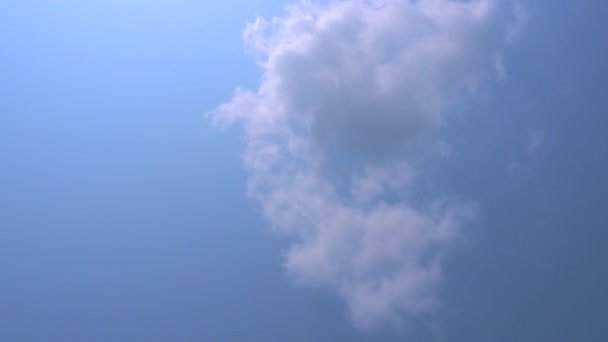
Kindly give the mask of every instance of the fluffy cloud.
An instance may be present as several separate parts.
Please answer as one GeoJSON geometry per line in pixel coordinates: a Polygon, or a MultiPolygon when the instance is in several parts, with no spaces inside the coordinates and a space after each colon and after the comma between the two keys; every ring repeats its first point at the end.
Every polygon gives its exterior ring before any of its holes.
{"type": "Polygon", "coordinates": [[[417,200],[413,190],[424,159],[438,157],[437,146],[446,146],[437,136],[437,128],[445,125],[453,108],[473,95],[485,80],[492,80],[505,39],[496,39],[496,5],[492,0],[460,1],[436,0],[350,0],[319,4],[306,1],[288,7],[285,15],[268,21],[260,18],[247,26],[244,35],[246,50],[255,57],[264,73],[257,91],[238,89],[232,99],[209,114],[218,126],[237,121],[244,127],[247,144],[244,161],[249,174],[248,193],[261,204],[265,216],[274,229],[295,236],[294,244],[285,254],[285,267],[296,282],[303,285],[326,288],[344,299],[353,323],[360,329],[372,329],[385,324],[397,324],[407,316],[428,314],[436,308],[437,300],[434,288],[441,277],[441,260],[447,247],[460,236],[462,226],[475,217],[475,206],[460,198],[442,196],[429,200],[417,200]]]}

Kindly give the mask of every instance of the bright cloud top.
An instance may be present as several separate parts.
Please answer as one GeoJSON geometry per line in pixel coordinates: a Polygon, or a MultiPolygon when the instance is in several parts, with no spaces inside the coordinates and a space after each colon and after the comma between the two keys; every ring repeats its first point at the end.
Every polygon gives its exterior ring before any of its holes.
{"type": "Polygon", "coordinates": [[[210,114],[218,125],[237,121],[245,128],[247,147],[243,160],[249,173],[249,193],[261,204],[266,218],[275,229],[296,236],[294,245],[285,253],[285,266],[289,274],[300,284],[329,289],[344,299],[354,324],[360,329],[372,329],[384,324],[399,323],[405,316],[430,314],[438,304],[434,288],[441,277],[441,257],[447,246],[459,237],[462,225],[475,217],[474,207],[465,200],[444,196],[422,203],[411,200],[411,189],[420,171],[417,166],[422,159],[440,156],[436,149],[441,143],[435,133],[456,105],[473,95],[483,80],[493,79],[502,41],[496,38],[495,4],[490,0],[463,2],[443,0],[352,0],[317,4],[306,1],[289,7],[285,16],[266,21],[260,18],[247,26],[244,35],[247,50],[256,57],[264,73],[257,91],[238,89],[233,99],[210,114]]]}

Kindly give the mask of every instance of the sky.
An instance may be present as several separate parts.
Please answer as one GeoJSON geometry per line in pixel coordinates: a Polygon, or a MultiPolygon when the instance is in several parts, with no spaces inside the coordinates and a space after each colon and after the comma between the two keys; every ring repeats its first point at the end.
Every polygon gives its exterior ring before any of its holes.
{"type": "Polygon", "coordinates": [[[101,2],[51,1],[2,2],[0,10],[0,341],[608,341],[608,228],[604,216],[608,209],[608,115],[608,26],[604,19],[608,6],[604,1],[379,0],[375,1],[108,1],[101,2]]]}

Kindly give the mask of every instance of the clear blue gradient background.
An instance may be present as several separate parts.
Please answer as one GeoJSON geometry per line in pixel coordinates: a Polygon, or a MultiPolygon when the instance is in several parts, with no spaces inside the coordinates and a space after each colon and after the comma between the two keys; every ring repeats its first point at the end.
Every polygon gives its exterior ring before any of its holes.
{"type": "Polygon", "coordinates": [[[238,128],[216,132],[201,114],[230,98],[235,85],[255,87],[259,73],[250,57],[242,52],[241,30],[257,15],[281,15],[283,1],[113,1],[93,2],[61,1],[0,2],[0,341],[388,341],[409,339],[420,341],[608,341],[608,225],[605,218],[608,211],[608,42],[607,3],[603,1],[540,1],[524,3],[531,20],[520,41],[504,55],[510,79],[484,91],[468,115],[456,118],[445,134],[454,145],[453,157],[429,176],[443,192],[469,195],[481,205],[481,220],[467,232],[468,242],[448,259],[440,292],[443,306],[435,323],[413,321],[406,331],[369,336],[357,334],[348,323],[340,301],[321,291],[294,287],[283,273],[280,256],[290,242],[267,231],[256,205],[245,197],[245,177],[239,157],[244,145],[238,128]],[[545,136],[538,151],[529,152],[529,134],[540,129],[545,136]],[[508,162],[518,166],[509,173],[508,162]]]}

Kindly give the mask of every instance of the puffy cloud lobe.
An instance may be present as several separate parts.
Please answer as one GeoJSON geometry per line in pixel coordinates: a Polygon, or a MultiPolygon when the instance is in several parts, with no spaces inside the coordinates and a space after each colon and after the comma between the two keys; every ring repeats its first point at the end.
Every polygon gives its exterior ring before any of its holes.
{"type": "Polygon", "coordinates": [[[247,26],[244,35],[247,51],[254,55],[264,72],[257,92],[238,89],[231,101],[220,106],[209,115],[219,124],[239,121],[244,127],[247,143],[244,161],[249,174],[249,193],[261,204],[266,218],[275,229],[296,236],[296,243],[285,253],[285,266],[289,274],[300,284],[329,289],[344,299],[354,324],[360,329],[372,329],[387,323],[399,323],[405,316],[431,313],[438,303],[433,288],[441,278],[441,259],[446,246],[459,237],[462,225],[475,217],[475,207],[465,200],[443,197],[416,206],[409,193],[418,173],[416,160],[431,157],[434,146],[444,143],[433,136],[453,107],[470,96],[495,69],[501,42],[490,33],[496,5],[490,0],[463,2],[443,0],[351,0],[317,4],[307,1],[288,7],[286,15],[269,20],[259,19],[247,26]]]}

